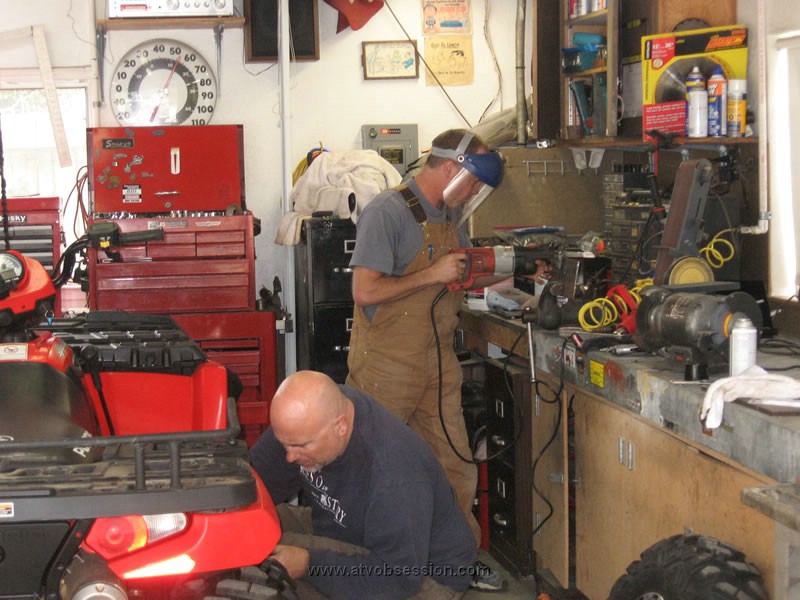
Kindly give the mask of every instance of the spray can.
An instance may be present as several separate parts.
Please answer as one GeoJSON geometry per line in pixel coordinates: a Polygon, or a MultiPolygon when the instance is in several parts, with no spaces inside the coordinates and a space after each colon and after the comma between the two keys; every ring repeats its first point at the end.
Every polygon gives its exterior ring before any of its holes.
{"type": "Polygon", "coordinates": [[[746,98],[747,82],[743,79],[732,79],[728,83],[727,122],[728,137],[744,137],[746,125],[746,98]]]}
{"type": "Polygon", "coordinates": [[[728,88],[726,79],[721,65],[715,66],[707,85],[708,89],[708,136],[713,137],[727,136],[727,100],[728,88]]]}
{"type": "Polygon", "coordinates": [[[708,116],[708,99],[705,79],[696,65],[689,74],[686,81],[687,97],[687,135],[694,138],[707,136],[708,116]]]}
{"type": "Polygon", "coordinates": [[[750,319],[744,316],[734,317],[733,327],[730,334],[729,343],[729,372],[730,376],[734,376],[738,375],[750,367],[756,364],[757,343],[758,333],[756,328],[750,319]]]}

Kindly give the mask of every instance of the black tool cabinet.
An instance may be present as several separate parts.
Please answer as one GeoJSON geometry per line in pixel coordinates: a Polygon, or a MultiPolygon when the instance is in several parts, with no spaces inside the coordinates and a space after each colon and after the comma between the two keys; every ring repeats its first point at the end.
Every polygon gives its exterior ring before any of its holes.
{"type": "Polygon", "coordinates": [[[356,227],[351,220],[328,217],[313,217],[304,221],[300,241],[295,247],[295,270],[297,365],[298,370],[309,369],[324,372],[340,383],[344,382],[348,373],[347,358],[353,314],[352,286],[352,270],[349,263],[355,244],[356,227]]]}
{"type": "Polygon", "coordinates": [[[487,405],[487,444],[490,457],[508,449],[488,462],[489,536],[491,554],[511,572],[520,575],[530,575],[533,571],[532,526],[531,420],[531,392],[529,369],[491,359],[485,363],[485,393],[487,405]]]}

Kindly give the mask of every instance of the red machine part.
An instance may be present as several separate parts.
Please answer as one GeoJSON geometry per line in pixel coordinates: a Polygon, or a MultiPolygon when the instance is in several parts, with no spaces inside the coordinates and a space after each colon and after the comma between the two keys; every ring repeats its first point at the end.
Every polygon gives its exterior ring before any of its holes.
{"type": "MultiPolygon", "coordinates": [[[[227,373],[221,365],[214,363],[206,363],[199,366],[192,377],[159,373],[148,373],[148,388],[145,393],[137,394],[135,402],[131,402],[132,390],[141,385],[142,375],[136,372],[105,372],[100,375],[110,418],[115,426],[114,435],[146,434],[167,431],[190,431],[224,429],[227,425],[225,409],[227,396],[227,373]]],[[[104,415],[91,375],[86,374],[84,385],[98,415],[104,415]]],[[[107,423],[102,423],[102,435],[110,435],[107,423]]]]}
{"type": "Polygon", "coordinates": [[[636,313],[639,302],[631,293],[627,286],[620,284],[609,289],[606,296],[609,299],[617,306],[620,316],[620,320],[617,328],[624,330],[627,334],[632,334],[636,332],[636,313]]]}
{"type": "Polygon", "coordinates": [[[141,532],[137,532],[141,547],[134,550],[118,549],[107,542],[126,538],[118,533],[125,530],[130,522],[127,518],[98,519],[87,537],[86,545],[108,561],[109,568],[119,577],[124,580],[215,571],[260,563],[267,558],[266,554],[276,545],[281,534],[280,523],[273,503],[260,478],[255,476],[258,492],[258,500],[251,505],[229,512],[188,514],[187,527],[168,537],[150,542],[141,532]],[[231,540],[238,540],[234,545],[231,540]]]}
{"type": "MultiPolygon", "coordinates": [[[[56,197],[36,197],[34,198],[8,198],[6,202],[8,214],[10,242],[10,248],[39,261],[50,272],[61,256],[62,233],[60,219],[60,199],[56,197]]],[[[61,316],[61,298],[63,291],[58,289],[54,309],[57,316],[61,316]]],[[[0,229],[4,223],[2,214],[0,214],[0,229]]]]}
{"type": "Polygon", "coordinates": [[[92,214],[119,213],[169,213],[175,211],[225,211],[233,205],[240,210],[245,210],[243,147],[243,127],[239,125],[198,126],[128,127],[88,128],[87,133],[89,188],[92,197],[92,214]]]}
{"type": "Polygon", "coordinates": [[[9,311],[13,315],[19,316],[35,314],[38,304],[43,301],[54,301],[56,294],[56,290],[47,271],[37,261],[27,260],[21,252],[11,250],[9,254],[14,255],[22,264],[22,272],[21,279],[15,283],[16,288],[8,290],[8,296],[3,298],[3,312],[9,311]]]}

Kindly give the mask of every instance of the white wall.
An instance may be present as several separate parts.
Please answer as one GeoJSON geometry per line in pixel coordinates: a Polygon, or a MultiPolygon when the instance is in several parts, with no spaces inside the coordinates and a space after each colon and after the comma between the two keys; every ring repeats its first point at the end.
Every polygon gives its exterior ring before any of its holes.
{"type": "MultiPolygon", "coordinates": [[[[424,74],[417,80],[363,81],[361,63],[361,41],[404,39],[404,34],[386,6],[359,31],[349,29],[336,34],[337,12],[323,1],[319,0],[320,61],[292,63],[290,71],[290,170],[320,141],[333,151],[360,147],[360,125],[373,122],[418,123],[420,149],[428,146],[434,135],[447,128],[466,125],[439,88],[426,86],[424,74]]],[[[244,63],[244,29],[226,28],[222,40],[221,93],[213,124],[240,123],[244,125],[247,207],[262,221],[262,233],[257,239],[257,286],[270,285],[277,274],[285,287],[291,283],[283,280],[286,249],[272,244],[283,209],[281,205],[281,123],[279,117],[279,68],[265,63],[244,63]]],[[[515,104],[515,63],[514,59],[516,4],[515,0],[472,0],[475,62],[475,83],[467,86],[451,86],[446,90],[473,126],[497,92],[498,80],[483,33],[484,7],[491,2],[489,27],[502,73],[503,104],[492,106],[491,114],[515,104]]],[[[98,0],[96,9],[91,0],[0,0],[2,31],[35,24],[44,24],[54,66],[86,65],[95,63],[94,16],[105,17],[105,0],[98,0]]],[[[212,29],[109,31],[104,66],[106,96],[112,70],[124,53],[140,42],[159,37],[172,37],[196,47],[216,69],[216,51],[212,29]]],[[[392,0],[388,2],[406,30],[422,49],[420,0],[392,0]]],[[[31,45],[0,43],[0,68],[36,65],[31,45]]],[[[98,126],[117,125],[108,106],[101,106],[98,126]]],[[[526,87],[531,79],[526,67],[526,87]]]]}

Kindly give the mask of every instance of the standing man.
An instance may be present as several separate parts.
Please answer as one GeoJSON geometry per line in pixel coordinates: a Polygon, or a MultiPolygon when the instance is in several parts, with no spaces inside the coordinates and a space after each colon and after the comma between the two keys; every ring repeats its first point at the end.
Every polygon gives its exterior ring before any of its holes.
{"type": "Polygon", "coordinates": [[[270,410],[271,425],[250,451],[252,463],[278,507],[283,534],[272,555],[297,582],[301,599],[341,598],[457,600],[468,587],[476,551],[469,528],[437,460],[423,441],[390,412],[360,390],[344,385],[340,386],[323,373],[302,370],[285,379],[274,396],[270,410]],[[302,489],[310,509],[284,504],[302,489]]]}
{"type": "MultiPolygon", "coordinates": [[[[432,320],[432,306],[445,285],[460,279],[464,275],[466,254],[449,251],[471,246],[465,220],[503,179],[503,158],[490,150],[482,140],[467,130],[453,129],[436,136],[426,162],[418,174],[405,185],[382,192],[369,203],[359,217],[355,248],[350,264],[354,268],[352,289],[355,305],[348,360],[349,374],[347,383],[366,391],[416,431],[429,445],[443,467],[479,545],[481,530],[472,512],[477,484],[477,469],[472,456],[461,405],[462,371],[454,350],[454,336],[464,292],[448,292],[433,307],[436,337],[432,320]]],[[[502,589],[503,579],[493,574],[473,580],[473,588],[502,589]]],[[[483,278],[475,287],[492,284],[499,278],[483,278]]]]}

